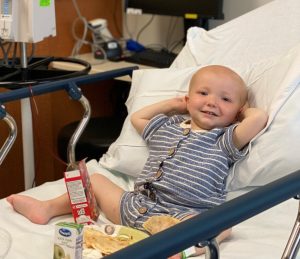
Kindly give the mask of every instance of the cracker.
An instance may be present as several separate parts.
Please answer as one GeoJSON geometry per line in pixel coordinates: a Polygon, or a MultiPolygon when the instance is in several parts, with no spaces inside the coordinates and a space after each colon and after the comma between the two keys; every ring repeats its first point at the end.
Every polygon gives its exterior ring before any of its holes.
{"type": "Polygon", "coordinates": [[[130,240],[125,240],[119,237],[107,236],[109,235],[104,234],[100,231],[96,230],[92,228],[86,228],[83,235],[83,239],[85,244],[87,248],[93,248],[97,250],[103,254],[104,255],[108,255],[128,246],[130,244],[130,240]]]}
{"type": "Polygon", "coordinates": [[[143,225],[144,229],[153,235],[161,231],[166,229],[179,223],[180,221],[179,219],[172,217],[168,215],[160,215],[158,216],[153,216],[148,219],[143,225]]]}

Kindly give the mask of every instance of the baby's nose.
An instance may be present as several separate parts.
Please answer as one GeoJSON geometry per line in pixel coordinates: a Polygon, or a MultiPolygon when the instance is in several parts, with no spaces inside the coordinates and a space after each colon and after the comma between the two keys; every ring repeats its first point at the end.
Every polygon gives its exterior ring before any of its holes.
{"type": "Polygon", "coordinates": [[[212,106],[216,106],[217,102],[216,97],[211,95],[209,95],[207,99],[207,105],[212,106]]]}

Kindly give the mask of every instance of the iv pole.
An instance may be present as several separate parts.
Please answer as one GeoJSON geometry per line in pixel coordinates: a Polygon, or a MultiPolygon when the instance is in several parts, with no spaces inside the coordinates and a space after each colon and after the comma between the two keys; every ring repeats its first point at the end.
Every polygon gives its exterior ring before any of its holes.
{"type": "MultiPolygon", "coordinates": [[[[21,118],[22,130],[23,152],[23,158],[24,176],[24,180],[25,190],[31,188],[34,182],[35,176],[34,150],[33,129],[32,124],[33,126],[32,117],[32,112],[30,104],[30,98],[25,98],[21,100],[21,118]]],[[[23,77],[27,77],[27,70],[28,66],[27,57],[26,43],[21,41],[20,46],[20,59],[21,67],[23,71],[23,77]]],[[[25,79],[27,78],[22,78],[25,79]]]]}

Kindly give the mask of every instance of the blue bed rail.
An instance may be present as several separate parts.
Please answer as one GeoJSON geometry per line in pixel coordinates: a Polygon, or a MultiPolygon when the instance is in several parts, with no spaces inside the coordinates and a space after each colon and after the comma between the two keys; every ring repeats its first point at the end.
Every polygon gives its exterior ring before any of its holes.
{"type": "MultiPolygon", "coordinates": [[[[29,97],[53,92],[60,90],[69,90],[71,86],[78,86],[84,84],[111,79],[132,74],[133,70],[137,69],[137,66],[129,67],[98,73],[61,80],[38,84],[31,87],[31,88],[27,87],[21,88],[14,90],[6,92],[0,94],[0,104],[4,104],[4,103],[29,97]]],[[[0,87],[3,85],[4,88],[6,86],[0,82],[0,87]]]]}
{"type": "Polygon", "coordinates": [[[143,240],[104,258],[111,259],[129,258],[132,259],[164,259],[198,243],[201,241],[211,240],[221,232],[236,225],[241,222],[266,210],[290,198],[297,196],[300,192],[300,169],[284,177],[266,185],[258,188],[241,196],[227,202],[191,219],[185,221],[159,233],[143,240]]]}

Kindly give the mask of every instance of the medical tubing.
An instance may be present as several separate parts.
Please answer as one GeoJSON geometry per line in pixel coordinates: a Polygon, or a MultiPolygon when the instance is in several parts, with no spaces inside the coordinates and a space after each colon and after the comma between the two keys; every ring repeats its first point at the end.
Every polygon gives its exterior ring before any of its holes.
{"type": "Polygon", "coordinates": [[[84,84],[111,79],[127,75],[131,75],[133,71],[139,67],[133,65],[133,67],[129,67],[117,69],[109,71],[86,75],[78,77],[70,78],[52,82],[42,83],[34,86],[29,89],[28,87],[16,89],[14,90],[5,92],[0,94],[0,103],[4,104],[6,102],[18,100],[29,97],[53,92],[60,90],[67,90],[71,81],[77,84],[77,85],[84,84]]]}
{"type": "MultiPolygon", "coordinates": [[[[34,62],[30,64],[26,64],[27,67],[15,67],[16,71],[6,73],[5,75],[0,77],[0,84],[9,89],[13,89],[17,87],[22,87],[29,85],[35,85],[39,83],[43,83],[50,82],[58,80],[62,80],[76,77],[88,74],[91,69],[91,65],[87,62],[83,60],[73,58],[57,57],[46,57],[42,59],[34,62]],[[47,66],[52,62],[68,62],[84,66],[82,70],[72,72],[61,75],[52,76],[29,80],[28,78],[24,78],[20,81],[11,80],[13,81],[6,81],[17,76],[23,73],[29,73],[36,68],[40,66],[47,66]]],[[[24,57],[22,60],[24,61],[24,57]]]]}
{"type": "MultiPolygon", "coordinates": [[[[292,259],[296,258],[300,247],[299,248],[300,244],[300,203],[299,201],[298,210],[298,214],[291,233],[287,243],[284,251],[281,258],[284,259],[292,259]]],[[[296,199],[299,199],[299,197],[296,197],[296,199]]]]}
{"type": "Polygon", "coordinates": [[[143,240],[128,247],[105,257],[105,258],[110,259],[128,258],[135,259],[164,259],[198,243],[205,240],[209,240],[216,236],[223,231],[236,225],[282,202],[299,194],[300,192],[300,169],[290,174],[266,185],[258,187],[254,190],[222,204],[201,214],[180,223],[172,227],[143,240]]]}
{"type": "Polygon", "coordinates": [[[72,0],[73,5],[77,14],[77,18],[73,21],[71,30],[72,32],[73,37],[76,41],[72,50],[71,56],[75,56],[78,55],[81,48],[83,44],[87,44],[90,42],[86,41],[86,40],[88,29],[91,29],[88,22],[86,18],[81,14],[80,9],[76,0],[72,0]],[[83,31],[82,36],[81,38],[77,37],[75,29],[76,24],[78,20],[81,20],[83,24],[83,31]]]}

